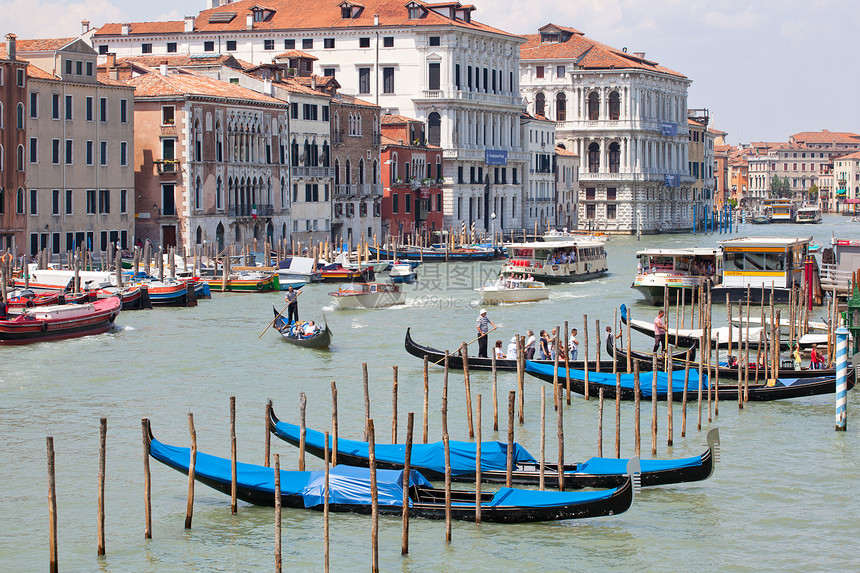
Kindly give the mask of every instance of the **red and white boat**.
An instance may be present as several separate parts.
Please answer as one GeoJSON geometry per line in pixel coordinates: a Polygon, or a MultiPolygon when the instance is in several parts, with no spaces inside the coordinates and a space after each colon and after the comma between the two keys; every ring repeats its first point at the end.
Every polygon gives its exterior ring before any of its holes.
{"type": "Polygon", "coordinates": [[[0,321],[0,344],[25,344],[33,342],[71,338],[107,332],[112,326],[121,309],[122,303],[117,296],[90,303],[78,304],[51,305],[41,307],[25,308],[21,314],[13,318],[0,321]]]}

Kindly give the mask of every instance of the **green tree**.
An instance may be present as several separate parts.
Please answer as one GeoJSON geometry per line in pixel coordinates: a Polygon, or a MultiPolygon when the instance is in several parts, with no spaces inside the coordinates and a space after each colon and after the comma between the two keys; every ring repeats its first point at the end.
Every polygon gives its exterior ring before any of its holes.
{"type": "Polygon", "coordinates": [[[814,201],[818,199],[819,191],[819,189],[817,185],[813,183],[808,192],[809,200],[814,201]]]}

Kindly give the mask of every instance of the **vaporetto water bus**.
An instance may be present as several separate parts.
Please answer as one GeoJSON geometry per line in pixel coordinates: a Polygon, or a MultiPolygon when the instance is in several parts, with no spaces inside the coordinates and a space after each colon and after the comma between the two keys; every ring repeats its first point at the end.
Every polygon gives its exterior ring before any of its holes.
{"type": "Polygon", "coordinates": [[[589,280],[601,276],[608,271],[605,242],[586,238],[585,240],[569,241],[514,243],[505,245],[508,256],[501,273],[507,276],[523,277],[531,276],[544,282],[575,282],[589,280]]]}
{"type": "Polygon", "coordinates": [[[712,288],[712,300],[719,303],[725,303],[727,292],[732,302],[745,301],[748,286],[750,290],[750,301],[761,302],[763,286],[766,303],[770,300],[770,292],[773,285],[774,303],[788,303],[792,286],[800,287],[804,282],[805,263],[812,237],[801,238],[793,237],[742,237],[719,242],[722,261],[722,282],[712,288]]]}
{"type": "Polygon", "coordinates": [[[637,290],[652,304],[660,306],[664,305],[664,292],[668,292],[670,302],[675,303],[680,295],[690,300],[698,287],[709,282],[713,285],[719,282],[721,271],[721,259],[716,248],[684,248],[680,249],[650,249],[639,251],[635,254],[639,260],[636,278],[631,287],[637,290]]]}

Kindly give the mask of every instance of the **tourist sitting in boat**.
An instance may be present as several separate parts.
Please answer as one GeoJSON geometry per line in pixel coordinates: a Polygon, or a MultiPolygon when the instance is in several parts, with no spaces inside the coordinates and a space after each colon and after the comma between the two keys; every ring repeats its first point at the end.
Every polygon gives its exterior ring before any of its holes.
{"type": "Polygon", "coordinates": [[[505,352],[502,346],[503,344],[501,340],[497,340],[495,343],[494,350],[496,359],[504,359],[507,357],[505,352]]]}
{"type": "Polygon", "coordinates": [[[302,330],[302,334],[306,337],[311,336],[317,332],[317,328],[313,320],[312,320],[304,324],[302,330]]]}
{"type": "Polygon", "coordinates": [[[517,338],[513,336],[507,348],[506,359],[517,359],[517,338]]]}

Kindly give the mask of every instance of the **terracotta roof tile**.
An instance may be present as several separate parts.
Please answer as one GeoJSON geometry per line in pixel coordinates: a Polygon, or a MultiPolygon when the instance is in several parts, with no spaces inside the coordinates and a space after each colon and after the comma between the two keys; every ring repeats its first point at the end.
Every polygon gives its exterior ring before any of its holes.
{"type": "Polygon", "coordinates": [[[817,143],[860,143],[860,135],[852,132],[832,132],[828,130],[824,130],[816,132],[802,132],[795,134],[790,137],[790,141],[802,144],[817,143]]]}
{"type": "Polygon", "coordinates": [[[170,73],[165,77],[157,73],[149,73],[129,79],[126,84],[136,87],[135,98],[160,97],[206,96],[237,100],[245,100],[287,106],[286,102],[273,98],[234,84],[186,72],[170,73]]]}
{"type": "Polygon", "coordinates": [[[579,157],[579,155],[578,154],[574,152],[560,147],[556,147],[554,152],[558,155],[572,157],[579,157]]]}
{"type": "Polygon", "coordinates": [[[229,67],[238,68],[242,66],[232,55],[207,55],[199,56],[177,55],[166,55],[162,56],[136,56],[117,59],[117,65],[130,62],[153,68],[158,68],[161,64],[166,62],[170,68],[189,68],[205,66],[213,66],[226,65],[229,67]]]}
{"type": "Polygon", "coordinates": [[[573,60],[580,69],[638,69],[671,75],[685,79],[684,75],[653,62],[616,49],[588,38],[575,31],[565,41],[548,43],[542,43],[540,34],[525,35],[526,43],[520,47],[520,56],[522,60],[573,60]]]}
{"type": "Polygon", "coordinates": [[[421,122],[419,120],[401,115],[393,114],[383,114],[381,117],[381,125],[401,125],[406,124],[412,122],[421,122]]]}
{"type": "Polygon", "coordinates": [[[341,93],[337,93],[331,100],[341,103],[363,107],[379,108],[381,107],[370,102],[365,101],[350,95],[341,93]]]}
{"type": "Polygon", "coordinates": [[[294,58],[302,58],[314,60],[318,60],[318,58],[306,52],[299,50],[289,50],[274,57],[274,60],[294,58]]]}
{"type": "Polygon", "coordinates": [[[835,160],[853,160],[855,159],[860,160],[860,152],[856,152],[851,154],[843,156],[832,158],[835,160]]]}
{"type": "MultiPolygon", "coordinates": [[[[318,28],[332,29],[373,28],[375,15],[379,15],[379,25],[383,27],[416,27],[445,25],[495,33],[514,38],[515,35],[472,20],[468,23],[462,20],[452,20],[428,9],[421,19],[408,19],[408,11],[403,0],[363,0],[364,9],[355,18],[345,19],[341,18],[340,0],[270,0],[268,4],[274,13],[265,21],[253,23],[253,32],[302,30],[318,28]]],[[[200,12],[195,19],[194,32],[211,32],[244,31],[246,27],[246,16],[256,4],[255,0],[242,0],[200,12]],[[229,22],[213,20],[212,16],[219,13],[236,13],[229,22]]],[[[184,32],[184,21],[165,22],[142,22],[130,24],[130,34],[135,35],[179,33],[184,32]]],[[[117,36],[121,34],[121,23],[108,23],[101,27],[94,36],[117,36]]],[[[421,6],[429,6],[420,0],[414,1],[421,6]]]]}
{"type": "Polygon", "coordinates": [[[16,44],[18,52],[22,53],[31,52],[47,51],[60,50],[78,39],[74,37],[66,38],[37,39],[21,40],[17,40],[16,44]]]}
{"type": "Polygon", "coordinates": [[[61,79],[46,71],[31,64],[27,65],[27,74],[28,78],[38,79],[59,80],[61,79]]]}

